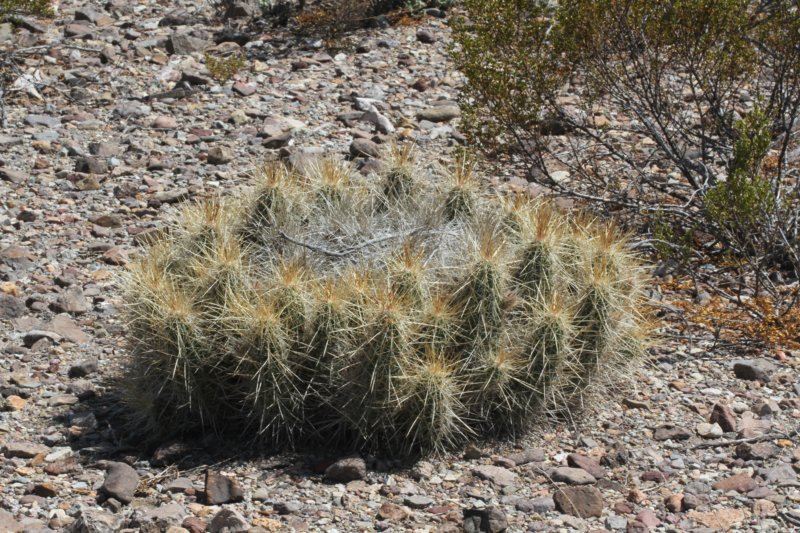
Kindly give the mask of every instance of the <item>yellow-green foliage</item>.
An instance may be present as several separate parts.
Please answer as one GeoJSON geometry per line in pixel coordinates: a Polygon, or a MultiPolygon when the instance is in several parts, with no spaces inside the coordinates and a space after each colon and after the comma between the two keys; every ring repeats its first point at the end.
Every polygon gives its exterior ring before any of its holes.
{"type": "Polygon", "coordinates": [[[221,428],[263,438],[272,445],[320,442],[363,446],[402,453],[444,450],[469,438],[522,434],[538,416],[573,408],[591,382],[618,380],[618,372],[640,356],[644,345],[640,306],[640,266],[614,228],[595,221],[570,219],[545,203],[522,198],[504,198],[483,190],[471,166],[464,160],[447,174],[425,173],[415,164],[410,148],[396,148],[387,154],[388,167],[381,176],[360,177],[344,162],[328,158],[305,164],[302,172],[276,163],[262,168],[252,191],[240,200],[198,204],[186,208],[167,233],[131,265],[124,292],[132,346],[126,397],[143,422],[159,433],[221,428]]]}
{"type": "Polygon", "coordinates": [[[0,0],[0,22],[16,16],[20,16],[31,15],[43,17],[49,17],[53,16],[54,12],[51,4],[51,0],[0,0]]]}
{"type": "Polygon", "coordinates": [[[237,74],[245,65],[245,59],[243,55],[239,54],[235,54],[227,56],[218,57],[206,52],[204,56],[206,67],[211,77],[220,82],[227,81],[237,74]]]}

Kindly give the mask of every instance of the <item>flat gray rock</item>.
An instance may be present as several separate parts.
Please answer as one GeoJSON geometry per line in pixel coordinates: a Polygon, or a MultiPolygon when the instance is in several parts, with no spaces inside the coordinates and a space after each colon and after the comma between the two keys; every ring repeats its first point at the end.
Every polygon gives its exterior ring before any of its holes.
{"type": "Polygon", "coordinates": [[[550,473],[550,477],[557,482],[563,482],[572,485],[588,485],[596,483],[596,478],[586,471],[580,468],[564,467],[560,467],[553,469],[550,473]]]}
{"type": "Polygon", "coordinates": [[[756,360],[742,360],[735,362],[733,368],[735,376],[740,379],[754,381],[769,382],[773,373],[777,370],[777,366],[773,363],[764,359],[758,359],[756,360]]]}
{"type": "Polygon", "coordinates": [[[443,105],[441,106],[435,106],[418,112],[417,117],[420,120],[425,120],[436,123],[442,122],[446,122],[461,116],[460,108],[456,105],[443,105]]]}
{"type": "Polygon", "coordinates": [[[208,533],[237,533],[249,531],[250,526],[246,519],[238,512],[231,508],[227,508],[218,512],[212,519],[207,528],[208,533]]]}
{"type": "Polygon", "coordinates": [[[503,467],[488,465],[480,465],[472,468],[472,474],[481,479],[487,480],[501,487],[513,485],[517,479],[517,475],[513,472],[503,467]]]}

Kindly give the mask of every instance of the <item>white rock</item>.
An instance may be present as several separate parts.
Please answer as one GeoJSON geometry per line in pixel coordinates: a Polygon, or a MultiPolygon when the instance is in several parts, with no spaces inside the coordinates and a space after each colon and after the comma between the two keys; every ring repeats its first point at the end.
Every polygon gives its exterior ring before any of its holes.
{"type": "Polygon", "coordinates": [[[69,447],[55,447],[57,448],[52,448],[52,452],[45,456],[45,462],[50,463],[54,462],[72,455],[74,451],[69,447]]]}
{"type": "Polygon", "coordinates": [[[698,435],[704,438],[718,438],[722,437],[724,433],[721,427],[716,423],[712,424],[708,423],[702,423],[697,425],[696,430],[698,435]]]}

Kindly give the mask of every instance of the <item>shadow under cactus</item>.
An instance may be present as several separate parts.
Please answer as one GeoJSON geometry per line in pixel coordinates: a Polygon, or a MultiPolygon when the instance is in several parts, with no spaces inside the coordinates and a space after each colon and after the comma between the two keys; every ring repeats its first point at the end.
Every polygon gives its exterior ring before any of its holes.
{"type": "Polygon", "coordinates": [[[540,416],[571,410],[591,384],[611,380],[643,352],[644,327],[640,313],[641,267],[612,226],[583,218],[571,219],[542,202],[502,196],[482,189],[469,161],[460,161],[453,172],[425,172],[415,164],[411,147],[391,147],[382,176],[358,177],[345,162],[323,157],[298,170],[275,164],[259,170],[253,190],[241,198],[194,204],[130,268],[123,286],[132,348],[123,395],[138,425],[162,436],[194,431],[226,431],[276,447],[325,442],[406,455],[449,449],[471,438],[519,436],[540,416]]]}

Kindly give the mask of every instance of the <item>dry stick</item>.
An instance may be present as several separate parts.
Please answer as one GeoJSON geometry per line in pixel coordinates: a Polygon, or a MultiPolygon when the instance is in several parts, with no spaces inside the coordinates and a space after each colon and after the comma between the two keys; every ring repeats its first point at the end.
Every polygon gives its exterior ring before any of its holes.
{"type": "Polygon", "coordinates": [[[786,512],[782,511],[778,513],[778,516],[785,521],[791,524],[796,526],[800,526],[800,518],[797,517],[789,514],[786,512]]]}
{"type": "Polygon", "coordinates": [[[782,433],[770,433],[754,437],[721,441],[717,441],[695,445],[691,450],[737,445],[740,444],[765,441],[780,437],[790,439],[794,436],[800,433],[800,429],[797,429],[788,434],[782,433]]]}
{"type": "Polygon", "coordinates": [[[7,119],[4,95],[5,97],[5,92],[4,88],[0,85],[0,127],[5,128],[7,127],[7,119]]]}

